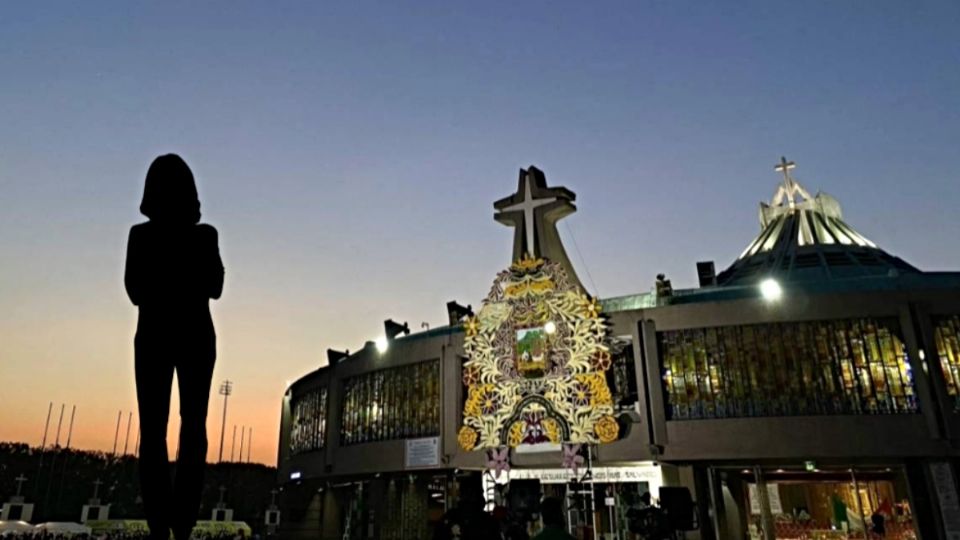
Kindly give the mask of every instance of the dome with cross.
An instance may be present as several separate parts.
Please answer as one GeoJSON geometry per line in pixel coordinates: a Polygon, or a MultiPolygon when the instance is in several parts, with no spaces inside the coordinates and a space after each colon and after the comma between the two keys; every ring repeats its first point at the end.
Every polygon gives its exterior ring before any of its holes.
{"type": "Polygon", "coordinates": [[[768,277],[775,277],[787,281],[809,281],[883,275],[891,276],[906,272],[917,272],[916,268],[899,258],[887,253],[844,221],[839,202],[830,195],[820,192],[813,196],[797,182],[791,173],[797,164],[782,157],[774,170],[782,174],[783,180],[769,203],[761,203],[759,212],[761,231],[731,266],[717,276],[717,285],[739,285],[752,283],[768,277]]]}

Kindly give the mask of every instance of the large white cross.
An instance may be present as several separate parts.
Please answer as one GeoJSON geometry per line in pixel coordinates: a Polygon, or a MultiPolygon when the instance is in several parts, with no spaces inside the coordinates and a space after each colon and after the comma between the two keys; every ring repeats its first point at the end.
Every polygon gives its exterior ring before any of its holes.
{"type": "Polygon", "coordinates": [[[523,211],[524,219],[523,223],[526,235],[527,243],[527,251],[530,256],[536,256],[534,240],[535,236],[534,221],[535,209],[555,202],[557,198],[552,198],[534,199],[532,192],[532,180],[528,173],[524,178],[524,191],[522,201],[516,204],[503,208],[501,212],[523,211]]]}
{"type": "Polygon", "coordinates": [[[773,203],[778,204],[782,197],[785,197],[791,209],[795,207],[796,202],[795,199],[798,194],[805,199],[811,198],[808,192],[794,180],[789,171],[796,167],[795,162],[787,160],[783,155],[780,161],[775,167],[775,171],[783,173],[784,179],[783,185],[775,196],[773,203]]]}

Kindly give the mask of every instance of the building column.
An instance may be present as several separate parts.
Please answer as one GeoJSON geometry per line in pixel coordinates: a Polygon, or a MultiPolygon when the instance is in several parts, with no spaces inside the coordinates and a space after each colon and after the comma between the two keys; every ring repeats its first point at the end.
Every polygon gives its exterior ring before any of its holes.
{"type": "Polygon", "coordinates": [[[774,519],[771,511],[766,482],[763,476],[761,467],[754,467],[754,474],[757,486],[757,493],[760,504],[761,514],[761,520],[763,536],[764,540],[775,540],[774,525],[774,519]]]}
{"type": "Polygon", "coordinates": [[[717,496],[720,491],[716,490],[717,485],[713,469],[708,467],[694,465],[693,470],[695,488],[694,493],[695,502],[697,506],[697,516],[699,527],[700,540],[717,540],[719,528],[718,517],[722,512],[722,498],[717,496]]]}
{"type": "Polygon", "coordinates": [[[917,459],[909,459],[905,464],[905,469],[914,524],[919,540],[947,540],[940,514],[937,508],[936,494],[929,480],[928,464],[925,460],[917,459]]]}

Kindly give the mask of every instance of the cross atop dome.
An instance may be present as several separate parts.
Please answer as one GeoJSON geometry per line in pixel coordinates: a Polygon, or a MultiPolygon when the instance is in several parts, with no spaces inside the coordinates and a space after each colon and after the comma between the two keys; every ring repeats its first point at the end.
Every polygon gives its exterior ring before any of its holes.
{"type": "Polygon", "coordinates": [[[790,170],[794,169],[796,165],[794,161],[789,161],[782,156],[780,162],[775,166],[774,170],[783,174],[783,183],[780,185],[771,202],[771,206],[779,206],[786,202],[792,210],[796,205],[796,199],[798,195],[805,200],[809,200],[814,198],[790,175],[790,170]]]}
{"type": "Polygon", "coordinates": [[[513,261],[518,261],[525,257],[544,258],[560,263],[574,282],[580,284],[568,259],[556,228],[556,222],[577,210],[573,202],[576,196],[573,192],[563,187],[547,187],[544,173],[535,167],[530,165],[529,169],[520,169],[517,192],[494,203],[494,207],[497,211],[494,217],[496,221],[515,228],[514,238],[513,261]]]}

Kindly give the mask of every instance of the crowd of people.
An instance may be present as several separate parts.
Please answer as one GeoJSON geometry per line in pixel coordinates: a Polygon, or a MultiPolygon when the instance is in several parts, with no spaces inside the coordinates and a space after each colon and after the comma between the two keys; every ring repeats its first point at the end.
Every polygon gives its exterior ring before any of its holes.
{"type": "Polygon", "coordinates": [[[432,540],[576,540],[566,529],[563,502],[556,498],[546,498],[540,503],[539,521],[543,524],[536,533],[531,534],[528,518],[509,511],[506,507],[496,507],[492,513],[484,511],[483,501],[463,500],[461,506],[447,511],[434,532],[432,540]]]}
{"type": "MultiPolygon", "coordinates": [[[[135,529],[137,530],[111,531],[72,534],[63,532],[43,530],[25,531],[8,531],[0,534],[0,538],[4,540],[147,540],[150,532],[145,529],[135,529]]],[[[234,533],[224,531],[220,532],[196,532],[191,536],[191,540],[248,540],[246,534],[241,530],[234,533]]],[[[248,539],[251,540],[260,540],[259,535],[255,534],[248,539]]]]}

